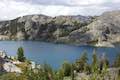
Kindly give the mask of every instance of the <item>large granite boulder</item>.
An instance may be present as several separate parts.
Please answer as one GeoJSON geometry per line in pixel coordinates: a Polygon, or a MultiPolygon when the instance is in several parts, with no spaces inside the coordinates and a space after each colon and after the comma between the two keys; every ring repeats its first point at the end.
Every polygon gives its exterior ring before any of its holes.
{"type": "Polygon", "coordinates": [[[7,56],[7,55],[5,51],[0,51],[0,57],[2,58],[6,58],[7,56]]]}
{"type": "Polygon", "coordinates": [[[4,70],[7,72],[11,72],[22,73],[21,69],[12,63],[10,62],[5,62],[3,65],[4,70]]]}

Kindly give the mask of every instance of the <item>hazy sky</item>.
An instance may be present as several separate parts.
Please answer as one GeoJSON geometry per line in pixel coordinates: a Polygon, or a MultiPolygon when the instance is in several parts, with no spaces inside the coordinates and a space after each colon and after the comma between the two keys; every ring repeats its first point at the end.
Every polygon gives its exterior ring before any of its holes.
{"type": "Polygon", "coordinates": [[[99,15],[105,11],[113,10],[117,10],[120,9],[120,0],[0,0],[0,19],[11,19],[21,16],[31,14],[44,14],[50,16],[67,15],[99,15]]]}

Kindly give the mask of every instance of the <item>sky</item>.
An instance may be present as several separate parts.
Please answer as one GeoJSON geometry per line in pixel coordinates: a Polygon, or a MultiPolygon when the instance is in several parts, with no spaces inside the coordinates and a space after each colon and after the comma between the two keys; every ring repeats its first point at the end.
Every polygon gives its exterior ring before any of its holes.
{"type": "Polygon", "coordinates": [[[48,16],[52,16],[55,17],[53,16],[66,15],[79,15],[90,16],[99,15],[106,11],[116,10],[120,10],[120,0],[0,0],[0,20],[3,20],[14,19],[14,18],[26,15],[35,14],[43,14],[48,16]]]}

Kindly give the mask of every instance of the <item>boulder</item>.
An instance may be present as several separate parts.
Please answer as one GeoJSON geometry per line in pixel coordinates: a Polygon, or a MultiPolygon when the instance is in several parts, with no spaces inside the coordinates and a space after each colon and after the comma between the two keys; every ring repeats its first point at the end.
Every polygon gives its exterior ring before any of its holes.
{"type": "Polygon", "coordinates": [[[4,70],[7,72],[11,72],[22,73],[21,69],[17,67],[17,66],[10,62],[5,62],[3,66],[4,70]]]}
{"type": "Polygon", "coordinates": [[[6,58],[7,56],[7,55],[5,51],[0,51],[0,57],[2,58],[6,58]]]}

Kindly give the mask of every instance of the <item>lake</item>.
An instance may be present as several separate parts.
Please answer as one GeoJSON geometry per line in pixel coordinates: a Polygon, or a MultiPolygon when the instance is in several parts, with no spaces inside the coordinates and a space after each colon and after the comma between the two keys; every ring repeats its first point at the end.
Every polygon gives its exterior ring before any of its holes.
{"type": "Polygon", "coordinates": [[[93,50],[96,49],[97,51],[97,55],[101,56],[104,52],[106,54],[110,62],[114,62],[113,61],[115,58],[118,52],[119,54],[120,50],[120,47],[118,46],[115,48],[98,48],[90,46],[76,46],[61,44],[56,44],[44,42],[34,41],[0,41],[0,50],[5,50],[7,53],[7,55],[14,56],[16,55],[18,47],[22,47],[24,48],[25,56],[29,59],[35,61],[37,63],[43,64],[44,63],[50,64],[52,67],[56,69],[59,68],[64,61],[73,62],[80,57],[81,53],[86,50],[88,54],[89,62],[88,60],[89,64],[91,61],[93,50]]]}

